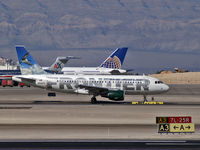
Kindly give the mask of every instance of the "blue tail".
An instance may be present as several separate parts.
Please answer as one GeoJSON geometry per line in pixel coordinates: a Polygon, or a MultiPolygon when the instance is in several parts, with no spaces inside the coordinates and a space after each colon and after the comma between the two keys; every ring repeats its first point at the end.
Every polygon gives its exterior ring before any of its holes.
{"type": "Polygon", "coordinates": [[[46,74],[48,73],[44,71],[39,65],[32,57],[29,52],[27,52],[24,46],[16,46],[17,56],[18,54],[18,59],[20,66],[21,74],[24,75],[39,74],[46,74]]]}
{"type": "Polygon", "coordinates": [[[125,56],[127,52],[128,48],[126,47],[122,48],[117,48],[104,62],[99,66],[102,67],[107,68],[120,69],[123,64],[125,56]]]}

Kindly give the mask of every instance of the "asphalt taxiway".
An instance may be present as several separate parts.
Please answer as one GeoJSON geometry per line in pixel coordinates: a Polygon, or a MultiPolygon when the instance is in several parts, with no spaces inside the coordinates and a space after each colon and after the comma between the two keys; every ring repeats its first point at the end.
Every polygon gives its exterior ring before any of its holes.
{"type": "Polygon", "coordinates": [[[199,86],[195,85],[194,89],[187,90],[187,87],[180,90],[177,86],[173,85],[176,90],[182,92],[184,89],[186,94],[173,93],[173,91],[170,93],[162,95],[155,95],[155,101],[163,101],[167,103],[163,105],[131,105],[131,101],[142,101],[142,96],[126,96],[125,103],[111,102],[103,98],[98,97],[99,103],[94,105],[90,103],[90,96],[86,95],[82,95],[59,93],[58,92],[56,97],[47,97],[47,91],[45,90],[34,88],[21,88],[17,87],[9,88],[0,88],[0,140],[47,140],[84,139],[104,139],[111,140],[109,139],[132,140],[150,140],[200,140],[200,92],[198,93],[199,86]],[[167,134],[159,134],[156,123],[156,116],[192,116],[192,121],[195,125],[195,133],[167,134]]]}

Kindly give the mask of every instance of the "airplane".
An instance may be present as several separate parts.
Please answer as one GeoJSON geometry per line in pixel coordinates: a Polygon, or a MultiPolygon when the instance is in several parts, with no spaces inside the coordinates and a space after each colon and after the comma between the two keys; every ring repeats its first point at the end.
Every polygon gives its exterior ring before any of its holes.
{"type": "Polygon", "coordinates": [[[62,70],[63,73],[66,74],[99,74],[113,74],[126,73],[127,71],[123,69],[121,69],[122,64],[123,66],[124,59],[126,55],[128,48],[126,47],[122,47],[124,48],[118,48],[104,61],[102,63],[99,67],[64,67],[62,70]]]}
{"type": "Polygon", "coordinates": [[[20,67],[22,75],[17,75],[12,77],[12,80],[30,85],[36,87],[56,92],[73,93],[84,94],[88,94],[92,95],[91,102],[94,105],[97,101],[96,97],[99,96],[107,98],[114,101],[124,101],[125,94],[140,95],[144,95],[144,101],[147,101],[146,95],[158,94],[169,91],[169,86],[164,83],[158,79],[149,76],[143,75],[87,75],[79,74],[75,75],[55,74],[50,74],[43,70],[40,66],[32,57],[29,52],[27,58],[30,63],[26,63],[21,61],[27,52],[25,47],[20,46],[16,46],[17,56],[18,54],[18,59],[20,63],[20,67]]]}

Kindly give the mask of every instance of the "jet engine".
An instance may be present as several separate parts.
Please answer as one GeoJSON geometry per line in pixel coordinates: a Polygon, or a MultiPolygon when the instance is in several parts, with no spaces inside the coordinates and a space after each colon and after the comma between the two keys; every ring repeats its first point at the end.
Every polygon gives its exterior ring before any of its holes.
{"type": "Polygon", "coordinates": [[[124,100],[124,91],[122,90],[109,90],[108,92],[100,96],[104,97],[108,98],[108,99],[116,101],[120,101],[124,100]]]}

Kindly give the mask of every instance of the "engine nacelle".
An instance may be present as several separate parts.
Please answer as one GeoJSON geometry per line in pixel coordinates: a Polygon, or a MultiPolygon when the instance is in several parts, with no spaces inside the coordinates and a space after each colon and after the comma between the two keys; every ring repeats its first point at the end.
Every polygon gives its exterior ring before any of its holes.
{"type": "Polygon", "coordinates": [[[102,95],[100,96],[105,97],[111,100],[120,101],[124,100],[124,91],[122,90],[109,90],[108,93],[104,94],[106,95],[102,95]]]}

